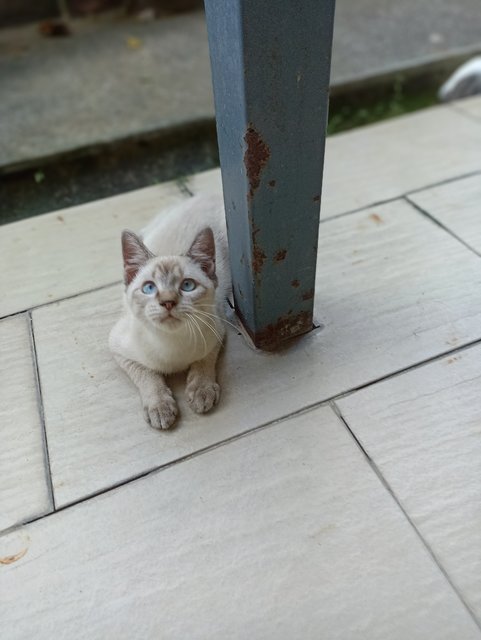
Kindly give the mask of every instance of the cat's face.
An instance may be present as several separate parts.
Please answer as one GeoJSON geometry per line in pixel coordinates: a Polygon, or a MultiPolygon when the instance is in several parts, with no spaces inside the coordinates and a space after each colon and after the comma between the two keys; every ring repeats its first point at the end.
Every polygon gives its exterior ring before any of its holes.
{"type": "Polygon", "coordinates": [[[186,256],[154,257],[136,235],[130,232],[123,232],[122,239],[127,302],[136,317],[146,323],[160,330],[175,331],[189,323],[190,319],[198,312],[204,311],[214,303],[216,286],[215,265],[215,246],[212,231],[208,228],[199,233],[186,256]]]}

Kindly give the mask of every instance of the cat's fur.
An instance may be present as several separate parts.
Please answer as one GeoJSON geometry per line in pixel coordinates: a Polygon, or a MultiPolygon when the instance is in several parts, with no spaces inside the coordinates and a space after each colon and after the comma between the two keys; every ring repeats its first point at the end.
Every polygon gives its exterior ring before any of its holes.
{"type": "Polygon", "coordinates": [[[140,238],[127,230],[122,234],[125,286],[123,313],[110,333],[109,346],[117,361],[139,389],[146,421],[156,429],[169,429],[174,423],[178,412],[176,403],[165,379],[165,375],[187,370],[186,396],[191,407],[197,413],[206,413],[218,402],[220,389],[216,381],[215,366],[225,332],[222,317],[225,300],[230,284],[224,211],[221,199],[213,196],[195,196],[163,212],[144,229],[140,238]],[[192,292],[181,291],[180,286],[186,278],[194,280],[197,287],[192,292]],[[142,288],[146,282],[155,283],[157,290],[153,295],[143,293],[142,288]]]}

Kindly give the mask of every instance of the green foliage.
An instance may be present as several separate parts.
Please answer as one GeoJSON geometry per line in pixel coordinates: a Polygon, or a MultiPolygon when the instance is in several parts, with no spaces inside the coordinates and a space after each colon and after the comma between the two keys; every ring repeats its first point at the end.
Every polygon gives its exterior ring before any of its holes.
{"type": "Polygon", "coordinates": [[[354,128],[390,118],[431,106],[438,103],[434,90],[426,90],[412,94],[405,91],[403,78],[400,76],[395,79],[391,88],[385,97],[366,101],[361,105],[346,98],[346,103],[341,107],[330,112],[327,133],[330,135],[354,128]]]}

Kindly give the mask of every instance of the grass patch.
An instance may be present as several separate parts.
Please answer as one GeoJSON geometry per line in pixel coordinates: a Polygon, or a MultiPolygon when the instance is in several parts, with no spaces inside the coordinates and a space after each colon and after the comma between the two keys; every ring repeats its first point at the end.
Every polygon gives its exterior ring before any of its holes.
{"type": "Polygon", "coordinates": [[[361,126],[384,120],[412,112],[438,104],[436,90],[432,87],[420,88],[414,93],[406,91],[406,80],[400,76],[395,79],[391,85],[378,92],[374,91],[370,99],[363,93],[350,96],[334,96],[331,101],[327,132],[329,136],[361,126]]]}
{"type": "MultiPolygon", "coordinates": [[[[169,180],[177,180],[180,189],[186,190],[185,176],[218,166],[219,162],[214,121],[207,121],[166,133],[160,132],[146,140],[127,140],[101,146],[92,153],[70,157],[60,156],[45,164],[4,175],[0,183],[0,224],[71,206],[169,180]]],[[[414,82],[399,76],[393,80],[374,86],[359,85],[355,89],[346,87],[342,92],[338,90],[331,96],[328,135],[334,134],[411,112],[437,104],[436,90],[438,81],[424,77],[414,82]]]]}

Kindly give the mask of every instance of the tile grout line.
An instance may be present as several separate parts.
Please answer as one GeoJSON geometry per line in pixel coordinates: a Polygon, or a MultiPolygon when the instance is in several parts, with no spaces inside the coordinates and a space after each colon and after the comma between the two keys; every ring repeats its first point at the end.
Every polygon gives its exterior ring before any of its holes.
{"type": "Polygon", "coordinates": [[[426,359],[403,368],[399,369],[388,374],[359,385],[348,390],[338,393],[322,402],[331,402],[339,400],[370,387],[406,374],[428,365],[476,346],[481,345],[481,337],[470,341],[462,345],[457,346],[432,356],[426,359]]]}
{"type": "MultiPolygon", "coordinates": [[[[47,472],[49,489],[54,511],[37,516],[0,532],[0,538],[18,527],[26,525],[72,507],[148,476],[159,472],[197,456],[203,454],[261,430],[297,416],[327,405],[369,387],[419,368],[446,357],[477,345],[481,342],[481,338],[431,357],[427,359],[322,400],[310,404],[287,414],[231,437],[198,450],[194,452],[121,481],[97,492],[90,494],[59,508],[56,508],[52,482],[43,404],[35,340],[32,319],[31,311],[102,290],[120,284],[119,280],[86,291],[82,291],[60,299],[54,300],[4,316],[0,320],[17,316],[26,313],[29,319],[31,347],[35,370],[38,402],[42,425],[45,457],[48,468],[47,472]]],[[[481,171],[475,171],[441,181],[384,201],[380,201],[321,220],[320,224],[345,216],[367,210],[377,205],[402,200],[407,202],[462,243],[464,243],[436,220],[410,200],[409,195],[473,176],[481,173],[481,171]]],[[[178,186],[179,191],[185,195],[195,195],[186,185],[178,186]]],[[[466,245],[468,249],[479,255],[470,247],[466,245]]]]}
{"type": "Polygon", "coordinates": [[[20,310],[4,316],[0,317],[0,321],[15,317],[27,313],[53,305],[77,298],[78,297],[98,292],[111,287],[122,284],[122,280],[117,280],[88,290],[82,291],[57,299],[53,300],[20,310]]]}
{"type": "MultiPolygon", "coordinates": [[[[280,417],[234,435],[221,441],[208,445],[202,448],[170,461],[142,472],[113,484],[108,487],[84,496],[79,499],[61,506],[56,507],[55,511],[50,512],[38,515],[0,531],[0,538],[5,536],[24,526],[31,524],[62,512],[109,493],[122,487],[130,485],[139,480],[156,475],[170,468],[215,450],[238,440],[248,437],[252,434],[274,427],[291,417],[290,415],[280,417]]],[[[310,412],[314,408],[321,406],[327,405],[329,401],[322,401],[314,407],[303,408],[296,411],[292,415],[299,415],[310,412]]]]}
{"type": "MultiPolygon", "coordinates": [[[[53,510],[49,513],[54,513],[56,510],[55,498],[53,486],[49,450],[46,428],[44,407],[39,368],[36,344],[33,323],[32,314],[30,310],[27,314],[30,340],[30,344],[34,371],[38,410],[41,424],[43,451],[44,455],[44,465],[50,502],[53,510]]],[[[44,517],[51,514],[47,513],[39,517],[44,517]]]]}
{"type": "Polygon", "coordinates": [[[447,233],[473,253],[478,257],[481,257],[481,255],[475,248],[470,245],[459,236],[446,226],[433,215],[410,198],[410,195],[406,195],[404,198],[405,202],[409,203],[417,212],[447,233]]]}
{"type": "MultiPolygon", "coordinates": [[[[82,296],[97,292],[118,285],[122,284],[122,280],[118,279],[91,289],[81,291],[59,298],[35,305],[31,307],[10,313],[4,316],[0,316],[0,321],[18,316],[26,313],[30,313],[34,310],[46,307],[82,296]]],[[[183,183],[175,186],[183,196],[193,197],[195,194],[188,188],[187,184],[183,183]]]]}
{"type": "Polygon", "coordinates": [[[448,105],[450,110],[454,112],[468,120],[475,123],[479,126],[481,125],[481,117],[474,115],[468,111],[464,110],[459,103],[463,100],[462,99],[448,105]]]}
{"type": "Polygon", "coordinates": [[[410,190],[402,194],[399,198],[401,198],[435,188],[450,184],[454,182],[463,180],[472,177],[476,176],[481,175],[481,167],[466,173],[458,175],[452,178],[447,178],[438,182],[435,182],[425,186],[415,189],[410,190]]]}
{"type": "Polygon", "coordinates": [[[189,187],[189,177],[186,178],[188,179],[176,181],[176,186],[181,194],[185,196],[186,195],[190,197],[194,197],[195,194],[193,193],[189,187]]]}
{"type": "MultiPolygon", "coordinates": [[[[338,213],[321,219],[319,225],[360,212],[367,211],[372,208],[398,201],[406,199],[410,195],[426,191],[430,189],[444,186],[451,183],[479,175],[481,175],[481,169],[478,169],[436,182],[428,184],[422,187],[404,192],[402,192],[395,196],[368,204],[369,205],[362,205],[361,207],[338,213]]],[[[321,208],[322,206],[322,198],[321,200],[321,208]]]]}
{"type": "MultiPolygon", "coordinates": [[[[369,211],[371,208],[398,201],[407,201],[416,208],[419,208],[410,199],[411,195],[434,188],[438,187],[481,174],[481,170],[476,170],[437,182],[426,185],[420,188],[401,193],[393,197],[378,201],[372,202],[366,205],[330,216],[320,219],[319,225],[327,223],[351,215],[365,211],[369,211]]],[[[19,310],[0,317],[0,321],[6,319],[10,318],[58,303],[73,299],[80,296],[93,293],[122,283],[121,279],[98,286],[94,288],[85,290],[19,310]]],[[[180,185],[176,185],[180,193],[193,197],[197,194],[190,190],[187,183],[180,185]]]]}
{"type": "Polygon", "coordinates": [[[154,474],[160,473],[172,467],[224,446],[262,430],[278,425],[285,421],[326,406],[332,407],[332,404],[362,390],[408,373],[422,367],[481,344],[481,338],[475,340],[437,355],[418,363],[337,394],[302,407],[282,416],[266,422],[225,439],[206,446],[193,452],[160,465],[151,468],[92,493],[59,507],[55,507],[55,511],[39,515],[14,525],[0,532],[0,538],[20,527],[33,523],[89,501],[154,474]]]}
{"type": "Polygon", "coordinates": [[[365,458],[368,464],[377,477],[382,485],[390,495],[403,515],[430,556],[433,561],[440,571],[477,627],[481,630],[481,623],[477,618],[444,567],[441,563],[432,549],[419,530],[389,483],[373,459],[369,455],[343,415],[341,410],[334,400],[329,403],[331,408],[352,438],[355,443],[365,458]]]}
{"type": "MultiPolygon", "coordinates": [[[[323,218],[319,219],[319,226],[334,221],[338,220],[351,215],[365,211],[369,211],[369,209],[398,201],[404,196],[401,194],[392,197],[373,202],[367,205],[357,208],[342,212],[323,218]]],[[[322,206],[322,197],[321,199],[321,208],[322,206]]]]}

